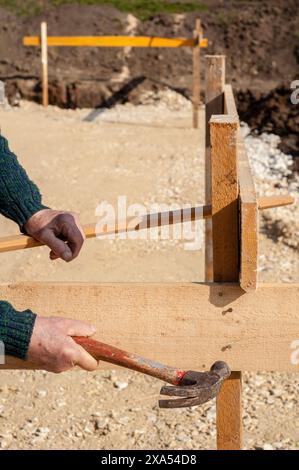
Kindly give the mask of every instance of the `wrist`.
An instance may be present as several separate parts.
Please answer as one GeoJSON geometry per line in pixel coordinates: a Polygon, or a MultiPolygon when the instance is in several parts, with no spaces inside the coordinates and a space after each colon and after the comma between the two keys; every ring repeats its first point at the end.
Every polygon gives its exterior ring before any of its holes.
{"type": "Polygon", "coordinates": [[[30,221],[34,218],[39,218],[38,214],[44,211],[49,210],[49,208],[40,203],[32,201],[27,204],[25,200],[24,208],[22,214],[22,219],[18,221],[20,228],[20,230],[24,233],[29,233],[27,230],[28,226],[28,222],[30,226],[30,221]]]}
{"type": "Polygon", "coordinates": [[[44,215],[48,212],[52,210],[45,206],[42,206],[42,207],[31,215],[24,224],[22,229],[23,233],[25,233],[29,235],[33,235],[34,233],[40,229],[43,222],[44,215]]]}

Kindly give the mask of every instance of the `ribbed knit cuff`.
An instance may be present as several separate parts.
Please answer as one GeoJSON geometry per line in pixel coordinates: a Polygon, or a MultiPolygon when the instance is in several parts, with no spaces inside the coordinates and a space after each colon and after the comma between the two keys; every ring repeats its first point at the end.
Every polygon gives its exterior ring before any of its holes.
{"type": "Polygon", "coordinates": [[[36,318],[36,315],[31,310],[27,310],[20,312],[15,310],[8,302],[0,301],[0,340],[4,343],[5,349],[5,355],[10,355],[25,360],[27,357],[28,349],[32,334],[36,318]]]}
{"type": "Polygon", "coordinates": [[[29,178],[25,170],[19,163],[14,153],[10,151],[7,140],[0,134],[0,213],[16,222],[22,231],[24,225],[32,215],[41,210],[47,208],[41,201],[41,195],[38,188],[29,178]]]}

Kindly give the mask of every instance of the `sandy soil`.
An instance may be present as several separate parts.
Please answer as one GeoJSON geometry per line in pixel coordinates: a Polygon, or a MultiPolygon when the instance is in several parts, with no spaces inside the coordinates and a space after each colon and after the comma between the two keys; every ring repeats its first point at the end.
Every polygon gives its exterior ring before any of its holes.
{"type": "MultiPolygon", "coordinates": [[[[0,111],[1,132],[9,139],[11,146],[28,172],[42,190],[45,202],[52,207],[79,211],[83,222],[95,221],[95,209],[98,203],[105,200],[114,204],[118,195],[126,195],[129,203],[201,203],[203,199],[203,121],[199,132],[190,128],[191,113],[188,103],[178,111],[174,105],[171,110],[164,106],[122,106],[106,112],[92,122],[83,122],[90,110],[65,111],[50,107],[47,112],[36,105],[25,103],[20,108],[6,112],[0,111]]],[[[190,449],[215,447],[215,403],[210,403],[201,408],[179,411],[161,411],[156,407],[160,383],[137,374],[118,371],[92,373],[73,372],[58,376],[40,372],[1,372],[0,393],[0,448],[19,449],[29,448],[40,449],[56,448],[139,449],[149,448],[190,449]]],[[[185,251],[183,242],[109,241],[92,240],[87,242],[79,259],[68,265],[61,262],[49,262],[46,248],[1,255],[0,281],[42,280],[95,281],[191,281],[203,279],[203,251],[185,251]]],[[[298,375],[260,373],[254,376],[245,373],[244,400],[245,448],[299,448],[298,409],[298,375]]],[[[275,273],[267,267],[267,259],[263,258],[264,268],[259,277],[266,281],[285,277],[289,280],[295,280],[297,267],[295,250],[261,233],[261,253],[273,253],[271,260],[275,265],[275,273]],[[287,268],[281,263],[281,250],[290,263],[287,268]]],[[[0,231],[2,235],[16,233],[16,227],[11,222],[0,218],[0,231]]]]}

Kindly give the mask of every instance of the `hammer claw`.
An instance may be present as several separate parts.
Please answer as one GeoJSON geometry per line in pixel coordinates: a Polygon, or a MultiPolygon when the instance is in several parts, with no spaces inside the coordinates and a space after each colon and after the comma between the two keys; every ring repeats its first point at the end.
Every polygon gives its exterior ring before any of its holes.
{"type": "Polygon", "coordinates": [[[159,408],[167,408],[188,407],[202,404],[212,399],[217,396],[220,390],[223,380],[229,377],[230,371],[226,363],[218,361],[211,368],[209,372],[198,372],[190,371],[186,372],[178,386],[163,386],[160,392],[162,395],[173,396],[177,396],[182,398],[170,400],[159,400],[159,408]]]}
{"type": "Polygon", "coordinates": [[[159,408],[179,408],[196,406],[201,405],[207,402],[213,398],[218,394],[210,396],[210,392],[207,396],[202,395],[202,396],[183,398],[174,399],[166,400],[159,400],[159,408]]]}

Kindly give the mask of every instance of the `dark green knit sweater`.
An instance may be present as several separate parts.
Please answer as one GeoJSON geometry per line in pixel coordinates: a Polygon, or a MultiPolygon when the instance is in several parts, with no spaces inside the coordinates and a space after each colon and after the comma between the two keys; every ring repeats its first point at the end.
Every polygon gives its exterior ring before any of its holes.
{"type": "MultiPolygon", "coordinates": [[[[0,136],[0,213],[18,224],[22,231],[23,226],[32,215],[45,207],[41,202],[41,196],[37,187],[28,177],[25,171],[18,162],[16,157],[9,149],[8,144],[6,139],[0,136]]],[[[4,344],[6,355],[11,355],[22,359],[26,359],[29,344],[34,326],[36,315],[28,309],[23,312],[16,311],[8,302],[0,301],[0,339],[4,344]]]]}

